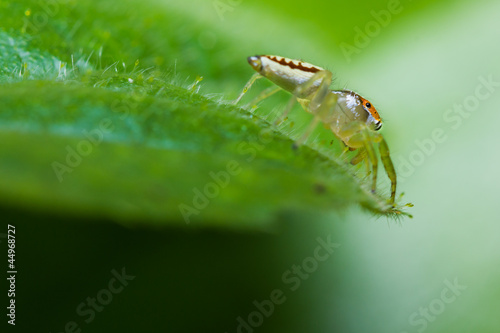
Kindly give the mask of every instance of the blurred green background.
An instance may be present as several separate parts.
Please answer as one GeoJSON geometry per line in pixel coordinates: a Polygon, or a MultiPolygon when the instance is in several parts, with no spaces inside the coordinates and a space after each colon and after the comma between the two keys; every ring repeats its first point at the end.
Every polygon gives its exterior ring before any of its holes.
{"type": "MultiPolygon", "coordinates": [[[[52,1],[0,1],[1,130],[0,185],[3,233],[8,222],[17,227],[17,331],[63,332],[72,321],[84,332],[142,331],[147,332],[499,332],[500,324],[499,214],[496,209],[500,160],[497,150],[500,88],[498,1],[367,1],[345,2],[251,1],[52,1]],[[245,57],[256,54],[275,54],[304,60],[331,70],[337,76],[336,87],[354,89],[374,103],[384,119],[384,130],[400,180],[398,193],[405,192],[402,203],[411,202],[416,206],[406,210],[415,217],[398,221],[361,211],[358,203],[375,211],[380,198],[367,197],[343,169],[306,150],[294,154],[285,138],[279,137],[263,151],[274,167],[256,160],[221,196],[188,226],[177,213],[177,203],[191,196],[192,184],[205,184],[207,174],[235,156],[231,142],[256,137],[269,114],[276,115],[287,98],[284,94],[262,103],[255,118],[240,116],[220,102],[235,98],[252,73],[245,57]],[[154,105],[154,117],[141,128],[131,117],[116,128],[111,137],[59,185],[48,165],[68,145],[75,145],[82,139],[81,128],[90,128],[105,116],[118,119],[108,106],[117,98],[133,103],[154,105]],[[87,322],[76,310],[87,298],[105,295],[114,271],[123,270],[135,277],[87,322]],[[268,316],[254,314],[276,288],[287,298],[268,316]],[[317,260],[318,237],[340,245],[323,261],[317,260]],[[311,184],[326,184],[330,197],[309,195],[311,184]],[[206,109],[208,113],[183,127],[176,120],[206,109]],[[169,176],[189,184],[173,188],[157,180],[169,176]],[[239,317],[247,321],[261,322],[253,328],[240,326],[239,317]],[[295,291],[284,275],[298,278],[300,285],[295,291]],[[307,276],[292,270],[302,264],[307,276]],[[200,137],[185,134],[200,129],[200,137]],[[212,107],[225,119],[214,118],[212,107]],[[249,187],[247,197],[237,189],[249,187]],[[173,147],[180,153],[162,154],[173,147]],[[265,207],[255,193],[270,203],[265,207]],[[204,80],[191,88],[198,76],[204,80]],[[283,158],[272,155],[281,150],[283,158]]],[[[319,128],[307,143],[333,159],[331,136],[319,128]]],[[[309,119],[297,107],[284,131],[288,138],[296,138],[309,119]]],[[[388,184],[382,173],[379,184],[385,196],[388,184]]],[[[260,81],[254,93],[269,85],[260,81]]],[[[141,109],[132,107],[130,111],[137,118],[141,109]]],[[[6,238],[0,238],[2,251],[6,251],[6,238]]]]}

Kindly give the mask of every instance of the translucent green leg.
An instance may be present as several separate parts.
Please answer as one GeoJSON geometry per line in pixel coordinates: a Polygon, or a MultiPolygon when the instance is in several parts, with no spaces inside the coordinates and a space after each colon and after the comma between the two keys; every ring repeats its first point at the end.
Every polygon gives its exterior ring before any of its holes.
{"type": "Polygon", "coordinates": [[[359,155],[363,154],[367,163],[367,169],[370,170],[368,163],[370,163],[372,167],[372,184],[371,191],[375,194],[378,172],[378,161],[374,146],[373,145],[372,131],[369,130],[364,123],[360,122],[353,122],[343,127],[339,134],[342,137],[349,138],[349,143],[354,146],[363,145],[363,147],[359,154],[352,159],[357,163],[361,162],[361,157],[359,155]]]}
{"type": "Polygon", "coordinates": [[[390,157],[390,154],[388,146],[384,138],[379,134],[380,141],[379,148],[381,159],[387,174],[391,182],[391,196],[390,203],[394,205],[395,199],[397,182],[397,178],[394,166],[390,157]]]}
{"type": "MultiPolygon", "coordinates": [[[[326,96],[330,91],[330,86],[332,82],[332,72],[324,70],[316,73],[307,81],[302,84],[295,89],[294,94],[297,98],[302,98],[309,97],[311,101],[309,105],[313,108],[316,109],[318,105],[322,104],[326,96]],[[307,93],[313,86],[317,81],[321,81],[319,85],[313,93],[307,93]]],[[[314,110],[310,110],[311,113],[314,113],[314,110]]]]}
{"type": "Polygon", "coordinates": [[[358,154],[353,157],[350,163],[352,164],[350,165],[356,165],[363,161],[365,162],[366,171],[366,175],[369,176],[371,173],[370,167],[370,163],[367,157],[367,152],[365,148],[359,148],[359,150],[358,154]]]}
{"type": "Polygon", "coordinates": [[[282,89],[278,86],[271,86],[263,91],[248,104],[247,106],[252,108],[257,106],[258,103],[263,100],[269,97],[277,92],[282,89]]]}
{"type": "Polygon", "coordinates": [[[306,130],[300,138],[293,144],[293,148],[296,149],[306,141],[309,136],[316,127],[320,121],[320,117],[318,116],[314,116],[313,120],[310,122],[306,130]]]}
{"type": "Polygon", "coordinates": [[[298,141],[294,144],[294,148],[296,148],[306,141],[309,136],[326,114],[333,108],[334,108],[337,101],[337,95],[330,94],[325,96],[323,100],[318,109],[314,110],[314,117],[304,133],[298,141]]]}
{"type": "MultiPolygon", "coordinates": [[[[346,125],[340,132],[340,137],[349,138],[349,144],[356,146],[362,144],[366,151],[367,159],[372,165],[373,175],[372,192],[375,192],[376,188],[377,173],[378,167],[378,161],[373,143],[379,143],[379,148],[380,158],[387,174],[391,182],[391,191],[390,204],[394,204],[395,200],[397,181],[397,175],[391,159],[388,146],[384,138],[380,133],[374,132],[367,128],[365,124],[358,122],[357,122],[346,125]]],[[[358,163],[362,160],[361,156],[362,152],[360,151],[353,159],[354,162],[358,163]]]]}
{"type": "MultiPolygon", "coordinates": [[[[366,149],[361,148],[356,156],[352,159],[350,163],[353,165],[356,165],[362,161],[366,159],[366,149]]],[[[348,151],[348,148],[347,149],[348,151]]]]}
{"type": "Polygon", "coordinates": [[[309,136],[318,124],[323,118],[334,106],[337,101],[337,95],[329,94],[330,90],[330,85],[332,81],[332,73],[328,71],[321,71],[316,73],[306,82],[296,88],[294,94],[298,98],[303,97],[313,86],[316,82],[320,81],[318,88],[313,93],[309,95],[310,101],[307,106],[303,105],[306,110],[315,116],[307,128],[305,132],[298,141],[294,143],[294,148],[296,148],[306,141],[309,136]]]}
{"type": "Polygon", "coordinates": [[[368,157],[372,165],[372,173],[373,171],[372,178],[372,187],[371,189],[372,193],[376,193],[376,189],[378,170],[378,161],[372,141],[370,139],[370,134],[366,131],[369,131],[365,128],[362,132],[364,144],[368,157]]]}
{"type": "Polygon", "coordinates": [[[250,79],[244,87],[242,91],[238,97],[232,103],[232,104],[236,104],[240,101],[243,96],[250,88],[256,80],[262,77],[259,73],[255,73],[250,79]]]}
{"type": "Polygon", "coordinates": [[[294,98],[293,96],[288,103],[282,115],[276,120],[274,124],[277,126],[278,125],[285,120],[289,113],[292,109],[295,104],[296,100],[295,96],[294,98]]]}

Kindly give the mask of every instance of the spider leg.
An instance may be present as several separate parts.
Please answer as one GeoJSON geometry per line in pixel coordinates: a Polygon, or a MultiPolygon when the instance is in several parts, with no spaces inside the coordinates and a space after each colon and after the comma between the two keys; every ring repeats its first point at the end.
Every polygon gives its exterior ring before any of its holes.
{"type": "Polygon", "coordinates": [[[372,193],[376,193],[376,188],[378,172],[378,161],[376,153],[371,136],[368,129],[367,130],[366,125],[363,130],[362,129],[361,134],[363,138],[363,143],[367,153],[367,157],[369,160],[372,166],[372,187],[371,189],[372,193]]]}
{"type": "Polygon", "coordinates": [[[397,178],[394,166],[391,159],[389,149],[387,144],[385,140],[382,135],[377,133],[376,135],[378,140],[380,140],[379,145],[379,150],[381,158],[382,163],[389,178],[391,182],[391,196],[390,203],[394,205],[395,199],[397,182],[397,178]]]}
{"type": "Polygon", "coordinates": [[[330,91],[330,87],[332,80],[333,74],[329,71],[324,70],[317,72],[307,81],[298,86],[293,93],[302,105],[307,105],[308,109],[305,111],[315,114],[315,110],[319,109],[325,98],[330,91]]]}
{"type": "Polygon", "coordinates": [[[359,148],[359,150],[357,154],[353,157],[351,161],[350,160],[351,165],[356,165],[361,162],[364,161],[365,163],[366,171],[366,175],[369,176],[371,174],[370,165],[369,159],[367,157],[367,153],[366,149],[362,148],[359,148]]]}
{"type": "Polygon", "coordinates": [[[282,89],[278,86],[273,86],[269,87],[263,91],[257,96],[249,103],[248,102],[247,106],[252,108],[256,107],[259,102],[269,97],[277,92],[282,89]]]}
{"type": "Polygon", "coordinates": [[[324,98],[322,102],[313,114],[314,114],[314,118],[308,126],[306,130],[298,141],[294,145],[295,149],[304,142],[305,142],[314,129],[315,129],[319,122],[323,121],[324,117],[334,108],[337,102],[337,95],[331,94],[327,94],[324,98]]]}
{"type": "Polygon", "coordinates": [[[351,163],[353,165],[355,165],[362,161],[365,161],[366,173],[367,177],[368,176],[370,175],[372,171],[370,169],[370,162],[367,157],[366,154],[366,149],[362,148],[359,148],[359,151],[357,155],[352,158],[351,163]]]}
{"type": "MultiPolygon", "coordinates": [[[[362,144],[366,153],[366,158],[372,165],[373,175],[372,192],[375,192],[376,186],[378,163],[374,143],[378,143],[380,158],[386,172],[391,182],[391,191],[390,204],[394,205],[397,185],[397,178],[395,169],[392,161],[387,143],[381,134],[370,130],[365,124],[357,122],[359,123],[353,123],[346,126],[341,130],[342,137],[349,137],[349,143],[352,145],[358,145],[362,144]]],[[[360,153],[352,159],[357,163],[361,160],[360,153]]]]}
{"type": "Polygon", "coordinates": [[[313,120],[310,122],[306,130],[300,138],[293,144],[293,148],[296,149],[306,141],[309,136],[316,127],[320,121],[321,120],[320,117],[316,116],[314,116],[313,120]]]}
{"type": "Polygon", "coordinates": [[[243,96],[250,88],[256,80],[262,77],[259,73],[255,73],[250,79],[244,87],[242,91],[238,97],[232,102],[232,104],[236,104],[240,101],[243,96]]]}
{"type": "Polygon", "coordinates": [[[324,70],[316,73],[307,81],[297,87],[294,92],[294,95],[306,111],[314,115],[313,119],[299,140],[294,144],[294,148],[296,148],[306,141],[306,140],[319,123],[335,105],[337,101],[337,95],[330,94],[330,87],[332,80],[332,72],[324,70]],[[305,94],[307,96],[303,98],[305,94]]]}
{"type": "Polygon", "coordinates": [[[349,146],[356,147],[360,147],[361,151],[355,156],[351,162],[359,163],[364,158],[367,163],[368,170],[370,169],[368,163],[370,163],[372,167],[372,184],[371,189],[372,193],[375,193],[378,173],[378,161],[375,148],[373,144],[374,142],[373,133],[363,122],[353,122],[344,126],[339,133],[340,137],[348,138],[349,146]]]}
{"type": "Polygon", "coordinates": [[[365,160],[366,160],[366,149],[360,148],[358,152],[353,158],[350,162],[351,164],[352,165],[356,165],[361,162],[365,160]]]}
{"type": "Polygon", "coordinates": [[[279,118],[275,121],[274,125],[276,126],[278,125],[285,120],[289,113],[292,109],[296,102],[296,98],[294,97],[292,97],[287,104],[285,110],[279,118]]]}

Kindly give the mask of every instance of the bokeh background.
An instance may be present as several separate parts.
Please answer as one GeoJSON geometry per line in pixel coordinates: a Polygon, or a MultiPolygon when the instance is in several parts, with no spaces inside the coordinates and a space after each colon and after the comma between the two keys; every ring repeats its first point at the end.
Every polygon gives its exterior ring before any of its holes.
{"type": "MultiPolygon", "coordinates": [[[[400,180],[398,191],[405,193],[402,202],[413,202],[412,219],[394,220],[371,215],[355,205],[341,211],[285,211],[275,216],[272,230],[232,229],[230,215],[225,216],[225,223],[199,228],[193,225],[161,223],[133,225],[119,223],[105,215],[79,218],[65,210],[42,211],[37,202],[13,205],[3,196],[1,221],[17,226],[18,294],[17,327],[4,326],[17,331],[63,332],[73,320],[83,332],[279,332],[499,332],[500,299],[500,215],[497,210],[500,158],[498,153],[500,112],[500,30],[498,1],[307,1],[152,1],[104,1],[59,1],[60,10],[51,17],[50,29],[42,29],[31,41],[48,49],[55,30],[70,50],[74,39],[90,36],[80,55],[98,52],[101,44],[106,45],[100,60],[108,64],[117,61],[132,64],[136,59],[175,76],[184,86],[203,76],[199,93],[214,99],[234,99],[252,73],[245,59],[253,54],[276,54],[303,60],[332,70],[337,78],[335,86],[351,88],[371,100],[384,118],[383,134],[388,141],[400,180]],[[124,269],[135,278],[88,323],[76,311],[78,305],[107,287],[114,270],[124,269]],[[324,261],[318,264],[294,292],[281,276],[314,255],[320,237],[341,245],[324,261]],[[257,309],[253,302],[267,300],[274,289],[282,290],[287,298],[256,328],[239,328],[238,316],[247,319],[257,309]],[[66,21],[81,22],[76,32],[63,26],[66,21]],[[453,291],[449,284],[462,286],[453,291]],[[371,36],[359,37],[368,30],[371,36]]],[[[8,50],[9,34],[22,33],[22,20],[51,2],[1,1],[3,51],[8,50]]],[[[258,115],[276,111],[276,105],[288,99],[283,94],[261,104],[258,115]]],[[[291,117],[297,133],[308,118],[297,109],[291,117]]],[[[60,47],[53,56],[68,59],[60,47]]],[[[12,81],[4,70],[4,88],[12,81]]],[[[7,183],[9,175],[4,167],[2,182],[7,183]]],[[[322,145],[320,132],[312,144],[322,145]]],[[[256,91],[269,85],[261,81],[256,91]]],[[[0,246],[6,250],[4,237],[0,246]]],[[[4,154],[3,164],[10,162],[4,154]]]]}

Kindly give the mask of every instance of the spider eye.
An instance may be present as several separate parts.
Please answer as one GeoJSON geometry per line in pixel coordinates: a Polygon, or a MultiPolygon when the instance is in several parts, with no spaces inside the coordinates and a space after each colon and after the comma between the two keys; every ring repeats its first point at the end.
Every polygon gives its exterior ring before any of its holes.
{"type": "Polygon", "coordinates": [[[371,108],[371,104],[368,102],[364,105],[368,108],[371,108]]]}

